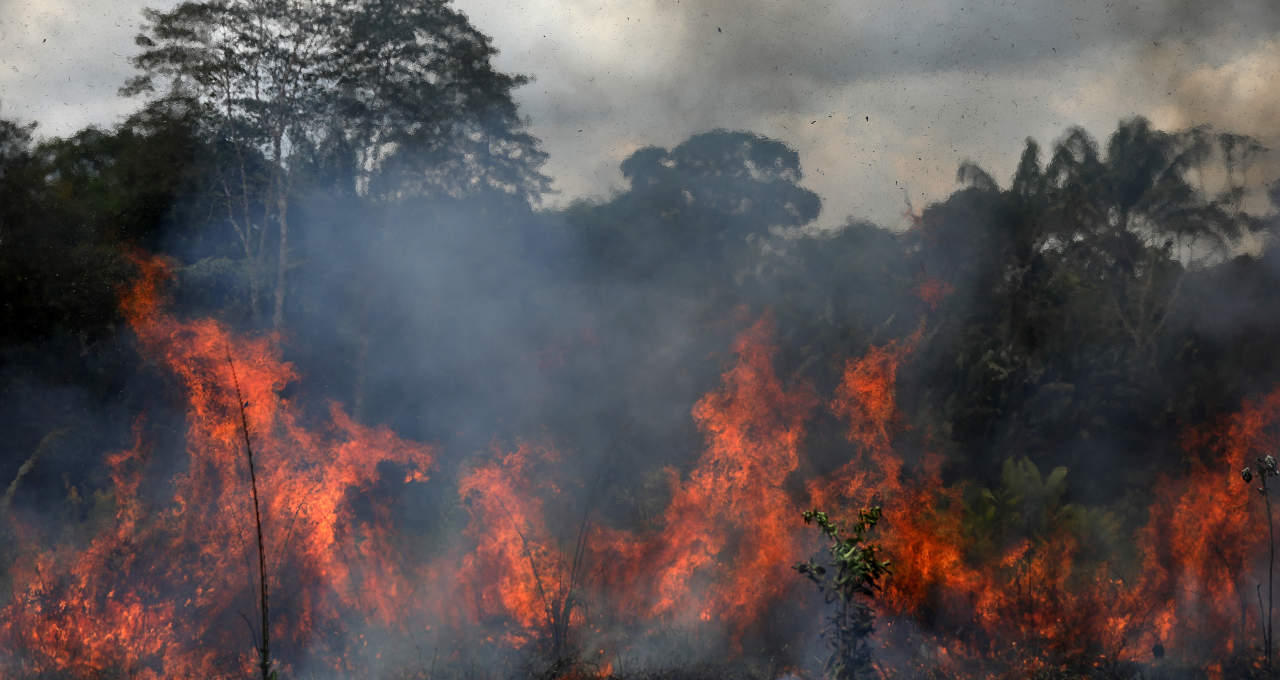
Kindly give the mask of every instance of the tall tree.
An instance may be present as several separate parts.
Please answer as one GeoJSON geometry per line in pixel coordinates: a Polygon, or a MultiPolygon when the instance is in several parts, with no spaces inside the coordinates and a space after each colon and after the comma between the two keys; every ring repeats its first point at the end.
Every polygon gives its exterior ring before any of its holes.
{"type": "Polygon", "coordinates": [[[341,135],[340,142],[354,156],[356,191],[380,198],[428,195],[460,197],[494,190],[534,200],[549,188],[549,179],[536,170],[546,158],[518,114],[511,92],[529,81],[526,77],[500,73],[490,63],[497,52],[489,38],[470,25],[466,18],[443,1],[411,2],[404,0],[344,0],[337,9],[345,30],[337,35],[339,60],[334,65],[336,115],[330,133],[341,135]]]}
{"type": "Polygon", "coordinates": [[[290,262],[290,202],[302,193],[301,180],[321,175],[348,187],[352,195],[394,199],[437,192],[453,195],[498,189],[533,200],[549,186],[537,169],[545,158],[519,118],[510,92],[524,80],[496,72],[489,62],[495,51],[487,39],[444,2],[413,3],[408,0],[214,0],[184,3],[169,11],[146,10],[147,26],[136,42],[144,49],[133,61],[140,73],[121,90],[128,95],[160,92],[160,97],[193,100],[205,114],[220,147],[218,191],[247,263],[251,305],[257,315],[266,287],[271,287],[273,325],[282,323],[290,262]]]}
{"type": "Polygon", "coordinates": [[[1218,135],[1205,128],[1163,132],[1141,118],[1122,121],[1102,145],[1080,128],[1070,130],[1049,149],[1043,165],[1039,146],[1029,139],[1008,188],[1001,188],[989,174],[967,163],[957,177],[965,186],[943,202],[925,209],[918,227],[905,235],[920,270],[943,278],[955,287],[954,304],[932,326],[945,329],[921,353],[921,363],[955,380],[943,408],[956,441],[973,448],[972,460],[988,458],[978,451],[1027,450],[1062,455],[1053,464],[1097,466],[1100,459],[1081,453],[1103,442],[1120,450],[1137,441],[1154,441],[1164,429],[1134,429],[1133,423],[1157,423],[1171,415],[1156,386],[1168,378],[1167,361],[1196,347],[1187,340],[1184,297],[1192,280],[1200,297],[1206,295],[1201,270],[1235,250],[1264,221],[1246,209],[1257,175],[1247,169],[1261,150],[1255,141],[1234,135],[1218,135]]]}
{"type": "Polygon", "coordinates": [[[1149,356],[1177,297],[1185,268],[1206,257],[1226,255],[1244,235],[1261,227],[1261,221],[1243,209],[1243,176],[1261,148],[1254,139],[1237,135],[1212,135],[1206,127],[1171,133],[1154,129],[1144,118],[1123,120],[1108,140],[1106,156],[1100,158],[1095,142],[1080,129],[1072,130],[1058,146],[1046,173],[1045,216],[1054,237],[1069,255],[1085,259],[1099,280],[1109,281],[1109,306],[1137,352],[1149,356]]]}
{"type": "Polygon", "coordinates": [[[141,73],[127,82],[121,93],[131,95],[152,92],[163,82],[165,98],[190,99],[206,112],[214,136],[227,147],[218,182],[224,201],[225,215],[239,239],[247,265],[251,306],[256,317],[261,311],[261,296],[268,270],[268,227],[276,228],[273,322],[279,326],[283,313],[289,237],[288,204],[293,177],[285,156],[313,133],[329,60],[332,56],[334,23],[327,3],[298,0],[216,0],[212,2],[186,2],[169,11],[145,10],[147,26],[135,41],[144,50],[132,60],[141,73]]]}
{"type": "Polygon", "coordinates": [[[784,143],[748,132],[716,130],[693,136],[673,148],[647,147],[636,151],[619,166],[630,185],[629,190],[603,205],[581,205],[570,211],[570,219],[582,228],[592,255],[603,270],[650,278],[656,270],[672,274],[682,269],[711,279],[742,262],[749,241],[766,237],[774,230],[803,226],[818,216],[821,205],[819,196],[799,185],[802,175],[798,154],[784,143]]]}

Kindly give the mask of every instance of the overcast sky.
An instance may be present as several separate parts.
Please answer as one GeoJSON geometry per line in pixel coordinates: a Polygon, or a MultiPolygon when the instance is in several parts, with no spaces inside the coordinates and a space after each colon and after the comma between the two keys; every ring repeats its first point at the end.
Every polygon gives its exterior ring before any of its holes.
{"type": "MultiPolygon", "coordinates": [[[[457,0],[454,4],[496,41],[499,68],[534,77],[516,96],[551,158],[547,169],[560,193],[549,199],[554,206],[579,197],[604,196],[623,185],[618,162],[643,145],[672,146],[696,132],[718,127],[752,130],[785,141],[800,151],[808,185],[824,198],[823,225],[837,225],[850,215],[892,225],[900,223],[906,187],[917,207],[952,190],[957,163],[972,158],[1006,181],[1027,135],[1049,144],[1070,125],[1081,125],[1103,138],[1122,117],[1140,114],[1169,129],[1205,122],[1254,135],[1280,148],[1280,0],[919,0],[912,2],[881,0],[649,0],[624,3],[599,0],[457,0]]],[[[170,0],[0,0],[0,116],[38,121],[43,135],[66,135],[87,124],[109,125],[136,105],[115,95],[132,68],[127,63],[143,6],[170,7],[170,0]]]]}

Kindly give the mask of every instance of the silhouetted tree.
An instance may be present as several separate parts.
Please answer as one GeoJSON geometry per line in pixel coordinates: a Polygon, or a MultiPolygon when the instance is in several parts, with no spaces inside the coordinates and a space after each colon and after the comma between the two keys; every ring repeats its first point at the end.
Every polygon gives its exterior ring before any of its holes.
{"type": "Polygon", "coordinates": [[[127,248],[157,248],[184,218],[175,209],[197,186],[202,146],[188,120],[179,115],[147,110],[137,113],[112,131],[89,127],[69,137],[48,139],[37,143],[31,138],[32,127],[0,120],[0,290],[0,337],[19,342],[45,340],[60,333],[76,338],[82,350],[109,332],[117,318],[115,302],[119,287],[133,271],[122,255],[127,248]]]}
{"type": "Polygon", "coordinates": [[[218,189],[247,264],[251,309],[258,314],[265,288],[272,289],[272,324],[280,326],[284,314],[288,271],[295,265],[290,254],[290,205],[306,176],[324,175],[356,194],[392,198],[436,192],[453,195],[498,189],[532,199],[546,189],[548,180],[536,170],[545,158],[517,115],[510,91],[524,80],[495,72],[488,61],[495,52],[488,40],[444,2],[415,3],[404,0],[218,0],[184,3],[169,11],[147,10],[148,25],[136,41],[144,50],[132,60],[141,72],[121,90],[130,95],[160,91],[161,98],[193,100],[206,115],[211,134],[226,149],[219,157],[218,189]]]}
{"type": "Polygon", "coordinates": [[[962,165],[957,177],[964,186],[946,200],[928,207],[906,239],[919,268],[952,283],[958,303],[938,323],[952,324],[924,354],[955,381],[950,404],[952,431],[965,444],[995,450],[1071,450],[1063,441],[1119,437],[1141,439],[1128,423],[1153,423],[1169,414],[1151,386],[1172,374],[1158,367],[1180,349],[1170,318],[1179,307],[1186,275],[1219,261],[1265,221],[1246,210],[1246,169],[1262,149],[1250,139],[1197,128],[1179,132],[1158,131],[1141,118],[1122,121],[1101,152],[1091,135],[1074,128],[1053,146],[1047,165],[1041,165],[1039,145],[1029,139],[1008,189],[1002,189],[987,172],[971,164],[962,165]]]}
{"type": "Polygon", "coordinates": [[[816,194],[798,185],[802,178],[798,154],[781,142],[750,133],[719,130],[696,135],[670,150],[652,146],[637,150],[619,167],[629,183],[629,190],[603,205],[580,206],[570,212],[571,219],[580,225],[600,270],[646,277],[661,269],[667,274],[690,272],[705,276],[724,272],[726,265],[742,257],[749,240],[767,237],[772,230],[802,226],[816,218],[821,206],[816,194]]]}
{"type": "Polygon", "coordinates": [[[348,0],[337,5],[336,14],[343,29],[336,37],[338,59],[333,66],[336,88],[331,133],[354,155],[356,190],[382,199],[411,196],[469,196],[496,191],[534,201],[549,188],[549,179],[538,171],[545,159],[536,139],[528,134],[512,97],[512,90],[530,81],[525,77],[501,73],[493,68],[491,60],[497,53],[489,38],[473,27],[463,15],[443,1],[413,2],[406,0],[348,0]]]}

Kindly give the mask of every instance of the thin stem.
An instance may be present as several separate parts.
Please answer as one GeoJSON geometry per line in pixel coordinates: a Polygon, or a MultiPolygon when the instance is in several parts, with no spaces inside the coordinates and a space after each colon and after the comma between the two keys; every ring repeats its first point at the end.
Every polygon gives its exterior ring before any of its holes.
{"type": "Polygon", "coordinates": [[[1269,534],[1268,594],[1268,599],[1265,644],[1266,666],[1270,676],[1272,668],[1273,616],[1274,590],[1275,540],[1275,530],[1273,518],[1272,507],[1266,480],[1268,475],[1264,472],[1263,479],[1263,493],[1266,505],[1269,534]]]}
{"type": "Polygon", "coordinates": [[[1265,623],[1262,622],[1265,612],[1262,600],[1261,591],[1261,585],[1260,583],[1256,585],[1256,592],[1259,610],[1260,624],[1264,640],[1264,649],[1267,645],[1268,639],[1268,635],[1265,623]]]}
{"type": "Polygon", "coordinates": [[[264,540],[254,458],[252,450],[246,411],[246,404],[243,399],[234,365],[228,347],[227,354],[227,361],[231,371],[241,420],[242,431],[250,475],[257,538],[260,584],[261,644],[259,648],[259,664],[263,680],[269,680],[271,676],[269,644],[269,603],[264,540]]]}

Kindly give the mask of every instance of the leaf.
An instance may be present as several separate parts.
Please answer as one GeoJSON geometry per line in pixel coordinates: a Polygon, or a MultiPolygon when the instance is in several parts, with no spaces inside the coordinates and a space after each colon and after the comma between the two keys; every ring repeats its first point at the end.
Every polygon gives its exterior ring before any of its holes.
{"type": "Polygon", "coordinates": [[[1068,469],[1062,465],[1053,470],[1049,476],[1045,481],[1044,486],[1048,489],[1056,489],[1063,486],[1068,473],[1068,469]]]}

